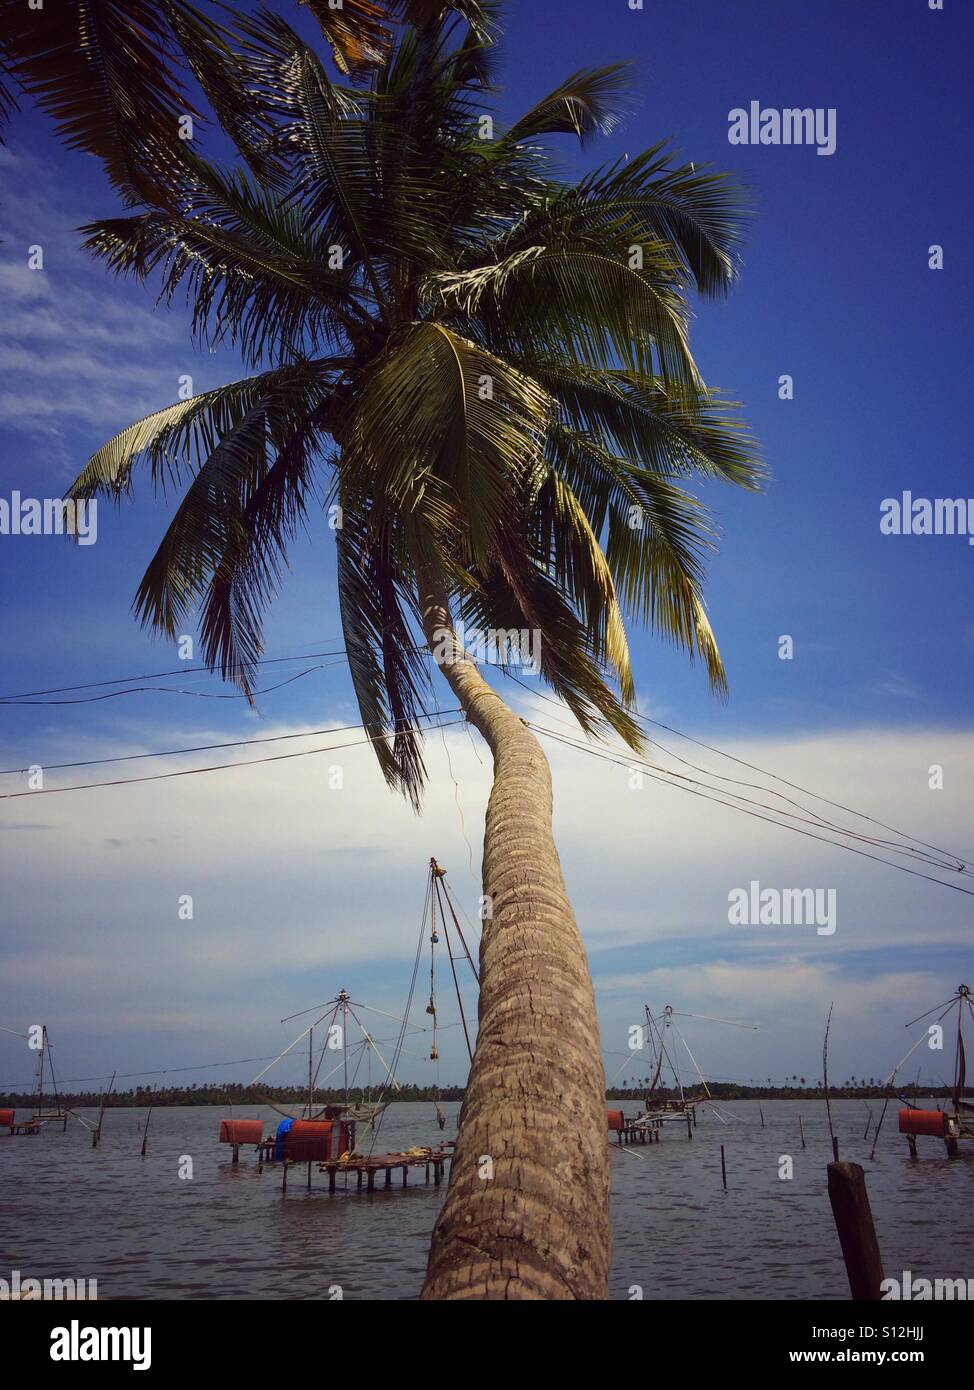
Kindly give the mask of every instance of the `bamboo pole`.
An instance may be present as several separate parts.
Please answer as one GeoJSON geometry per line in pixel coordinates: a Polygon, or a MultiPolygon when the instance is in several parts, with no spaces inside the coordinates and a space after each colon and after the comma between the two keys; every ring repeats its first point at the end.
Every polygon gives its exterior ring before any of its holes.
{"type": "Polygon", "coordinates": [[[100,1141],[103,1120],[107,1097],[113,1090],[117,1073],[113,1072],[111,1082],[107,1093],[103,1091],[99,1114],[98,1124],[93,1133],[92,1147],[97,1148],[100,1141]]]}
{"type": "MultiPolygon", "coordinates": [[[[454,960],[447,925],[446,915],[441,899],[440,906],[442,923],[446,948],[454,983],[460,1017],[469,1058],[472,1064],[473,1058],[473,1050],[471,1044],[454,960]]],[[[438,899],[440,892],[440,882],[437,874],[436,861],[431,859],[433,880],[433,893],[438,899]]]]}
{"type": "Polygon", "coordinates": [[[143,1137],[141,1147],[141,1155],[144,1159],[147,1149],[147,1137],[153,1109],[153,1105],[150,1103],[143,1132],[143,1137]]]}
{"type": "Polygon", "coordinates": [[[829,1099],[828,1066],[828,1043],[830,1026],[834,1003],[830,1003],[830,1007],[827,1022],[823,1046],[823,1081],[828,1123],[833,1153],[833,1162],[839,1161],[838,1141],[833,1128],[829,1099]]]}

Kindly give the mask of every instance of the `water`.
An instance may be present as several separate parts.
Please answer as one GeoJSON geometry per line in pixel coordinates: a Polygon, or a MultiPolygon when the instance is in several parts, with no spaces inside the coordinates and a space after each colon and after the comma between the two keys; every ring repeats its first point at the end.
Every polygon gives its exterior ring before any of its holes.
{"type": "MultiPolygon", "coordinates": [[[[336,1284],[347,1299],[413,1299],[421,1289],[429,1236],[444,1190],[424,1183],[422,1169],[411,1171],[409,1187],[358,1194],[354,1185],[329,1197],[325,1176],[315,1173],[313,1194],[305,1193],[305,1169],[291,1169],[287,1199],[282,1199],[280,1167],[267,1167],[261,1176],[248,1150],[233,1169],[228,1148],[217,1143],[222,1108],[188,1107],[153,1111],[146,1159],[139,1157],[144,1110],[108,1110],[100,1146],[92,1151],[90,1135],[71,1120],[67,1132],[50,1126],[37,1137],[0,1138],[0,1278],[19,1268],[22,1276],[96,1278],[101,1297],[325,1299],[336,1284]],[[193,1159],[193,1179],[178,1177],[184,1155],[193,1159]]],[[[728,1124],[702,1110],[692,1143],[680,1124],[666,1125],[661,1143],[612,1152],[614,1251],[610,1294],[622,1300],[638,1285],[646,1298],[747,1299],[847,1298],[848,1290],[826,1191],[825,1166],[831,1154],[823,1102],[763,1102],[766,1127],[761,1128],[757,1101],[720,1103],[728,1124]],[[726,1146],[729,1191],[721,1190],[720,1143],[726,1146]],[[792,1180],[778,1177],[781,1155],[795,1160],[792,1180]],[[803,1118],[807,1149],[802,1151],[797,1115],[803,1118]]],[[[889,1107],[875,1163],[869,1163],[863,1103],[841,1100],[831,1105],[842,1158],[863,1162],[887,1276],[974,1278],[965,1217],[974,1188],[974,1149],[949,1160],[940,1141],[920,1138],[920,1161],[910,1163],[905,1138],[896,1133],[896,1102],[889,1107]]],[[[443,1105],[449,1121],[441,1137],[430,1104],[399,1104],[387,1111],[377,1152],[453,1137],[458,1105],[443,1105]]],[[[279,1117],[264,1107],[235,1110],[237,1118],[262,1116],[268,1134],[279,1117]]]]}

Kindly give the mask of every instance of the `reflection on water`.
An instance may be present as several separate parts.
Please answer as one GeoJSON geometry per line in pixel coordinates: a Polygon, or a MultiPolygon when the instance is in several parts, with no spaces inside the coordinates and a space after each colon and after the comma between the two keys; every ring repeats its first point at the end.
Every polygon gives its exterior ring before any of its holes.
{"type": "MultiPolygon", "coordinates": [[[[354,1180],[330,1197],[322,1174],[307,1194],[304,1169],[292,1169],[284,1198],[279,1166],[259,1167],[248,1154],[235,1169],[217,1140],[223,1110],[203,1107],[154,1110],[145,1160],[139,1156],[144,1110],[108,1110],[98,1150],[78,1124],[23,1138],[0,1138],[0,1277],[17,1268],[24,1277],[96,1277],[102,1297],[325,1298],[336,1284],[348,1299],[416,1298],[421,1286],[430,1231],[444,1190],[423,1182],[423,1169],[410,1172],[409,1186],[358,1194],[354,1180]],[[187,1155],[193,1160],[193,1179],[178,1176],[187,1155]]],[[[764,1102],[765,1128],[761,1127],[757,1102],[720,1103],[728,1124],[703,1111],[691,1143],[679,1125],[666,1126],[662,1142],[612,1153],[614,1249],[611,1294],[626,1299],[637,1285],[645,1298],[847,1298],[848,1291],[828,1202],[825,1169],[831,1154],[823,1102],[764,1102]],[[782,1155],[794,1159],[794,1179],[778,1177],[782,1155]],[[727,1149],[728,1192],[721,1187],[720,1143],[727,1149]],[[807,1148],[801,1149],[798,1115],[802,1115],[807,1148]]],[[[920,1140],[920,1160],[911,1163],[891,1104],[874,1164],[863,1139],[866,1111],[862,1102],[840,1101],[831,1105],[842,1158],[863,1162],[886,1272],[897,1277],[907,1268],[917,1277],[974,1277],[965,1223],[956,1220],[974,1191],[974,1149],[949,1160],[936,1140],[920,1140]]],[[[432,1104],[398,1104],[386,1113],[377,1152],[440,1141],[432,1104]]],[[[268,1133],[279,1118],[269,1109],[241,1107],[237,1119],[261,1115],[268,1133]]],[[[443,1138],[454,1136],[457,1105],[443,1105],[449,1119],[443,1138]]]]}

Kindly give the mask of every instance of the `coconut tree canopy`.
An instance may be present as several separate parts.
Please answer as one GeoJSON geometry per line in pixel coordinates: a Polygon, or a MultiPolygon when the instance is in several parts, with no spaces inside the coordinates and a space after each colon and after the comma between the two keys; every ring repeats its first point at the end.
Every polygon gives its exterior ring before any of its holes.
{"type": "Polygon", "coordinates": [[[82,101],[65,58],[71,27],[50,16],[47,55],[29,48],[23,14],[7,46],[7,65],[56,117],[69,141],[100,155],[130,210],[83,228],[87,248],[117,272],[160,284],[165,299],[188,298],[200,341],[232,345],[249,368],[245,378],[169,405],[122,431],[95,453],[73,486],[72,497],[125,496],[143,470],[157,488],[182,488],[180,504],[139,586],[135,605],[142,622],[172,637],[198,610],[205,659],[249,694],[262,648],[262,622],[298,528],[333,522],[340,602],[354,689],[386,778],[417,801],[424,776],[417,722],[427,695],[428,671],[417,645],[418,566],[436,576],[467,626],[538,633],[541,673],[588,731],[612,728],[634,747],[639,741],[625,617],[641,619],[703,661],[713,687],[723,691],[726,676],[702,601],[703,563],[715,540],[707,511],[689,487],[700,476],[755,487],[761,474],[753,443],[733,404],[704,384],[688,345],[690,294],[722,295],[734,279],[745,198],[730,177],[679,162],[661,144],[572,181],[558,170],[550,137],[568,134],[586,143],[613,128],[626,110],[628,78],[623,64],[577,71],[505,130],[492,113],[496,7],[485,3],[311,4],[341,67],[364,82],[333,81],[320,54],[278,13],[208,15],[179,0],[74,5],[101,40],[103,82],[82,101]],[[229,165],[202,156],[199,140],[174,137],[180,117],[192,109],[171,54],[177,51],[239,157],[229,165]]]}

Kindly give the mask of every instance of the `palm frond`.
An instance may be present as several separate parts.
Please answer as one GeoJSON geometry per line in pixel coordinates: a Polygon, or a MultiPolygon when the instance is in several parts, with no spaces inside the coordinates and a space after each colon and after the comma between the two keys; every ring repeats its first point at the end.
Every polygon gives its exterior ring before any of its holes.
{"type": "Polygon", "coordinates": [[[564,476],[553,469],[535,504],[535,515],[545,552],[550,554],[552,577],[559,590],[571,599],[589,635],[594,656],[600,665],[606,664],[616,671],[623,700],[628,707],[634,703],[635,693],[627,636],[611,570],[587,511],[564,476]]]}
{"type": "Polygon", "coordinates": [[[93,454],[68,491],[69,498],[85,499],[100,495],[118,498],[132,491],[134,468],[142,462],[148,467],[153,486],[160,489],[179,483],[188,471],[197,472],[222,441],[260,401],[273,397],[320,405],[347,364],[343,358],[322,360],[280,368],[206,391],[158,410],[120,431],[93,454]]]}
{"type": "Polygon", "coordinates": [[[766,473],[755,440],[740,416],[740,405],[711,390],[701,393],[667,389],[660,379],[617,368],[594,368],[564,359],[549,358],[542,360],[525,359],[519,364],[539,381],[558,403],[562,421],[577,431],[588,434],[661,475],[708,476],[756,491],[761,485],[766,473]]]}
{"type": "Polygon", "coordinates": [[[488,570],[476,574],[477,586],[465,588],[459,596],[461,613],[468,627],[504,631],[525,631],[535,635],[540,675],[565,702],[587,734],[599,734],[613,728],[633,749],[642,747],[642,734],[637,724],[606,683],[598,656],[594,652],[592,633],[580,619],[567,598],[531,557],[525,546],[527,531],[512,525],[500,542],[494,562],[488,570]]]}
{"type": "Polygon", "coordinates": [[[0,38],[6,68],[21,89],[54,118],[59,133],[68,147],[98,156],[114,186],[129,204],[142,200],[166,205],[171,196],[170,180],[177,174],[181,158],[180,117],[196,114],[179,75],[165,0],[59,0],[37,9],[17,0],[4,0],[0,38]]]}
{"type": "Polygon", "coordinates": [[[420,30],[438,23],[449,13],[454,14],[469,26],[480,41],[487,42],[496,38],[498,21],[502,6],[495,0],[389,0],[388,9],[403,22],[420,30]]]}
{"type": "MultiPolygon", "coordinates": [[[[192,303],[194,333],[211,345],[225,340],[237,345],[252,365],[274,356],[287,359],[364,341],[372,330],[367,316],[357,302],[351,272],[328,269],[328,251],[304,226],[300,209],[284,207],[262,189],[249,189],[241,172],[229,176],[215,194],[221,176],[209,165],[208,191],[198,175],[191,195],[199,216],[153,211],[122,219],[110,219],[84,226],[85,248],[106,262],[112,270],[146,280],[160,270],[163,296],[170,301],[182,286],[192,303]]],[[[186,188],[186,170],[180,183],[186,188]]]]}
{"type": "Polygon", "coordinates": [[[408,796],[417,810],[425,778],[421,734],[417,732],[419,719],[424,715],[428,676],[405,614],[415,603],[405,584],[401,558],[395,555],[388,530],[376,529],[365,507],[345,505],[343,527],[336,531],[339,603],[349,667],[361,716],[387,782],[408,796]]]}
{"type": "Polygon", "coordinates": [[[335,63],[343,73],[360,77],[366,75],[386,57],[391,44],[391,35],[387,25],[389,6],[372,0],[346,0],[337,8],[328,0],[300,0],[314,15],[325,38],[331,47],[335,63]]]}
{"type": "Polygon", "coordinates": [[[550,453],[555,469],[573,487],[596,535],[605,533],[604,554],[622,605],[663,637],[704,660],[712,688],[719,694],[726,694],[726,675],[703,603],[704,558],[715,550],[715,533],[706,508],[671,479],[614,454],[597,440],[561,426],[553,427],[550,453]]]}
{"type": "Polygon", "coordinates": [[[688,309],[672,264],[657,252],[638,270],[620,253],[585,243],[526,248],[497,264],[446,277],[430,277],[430,284],[447,303],[452,303],[469,315],[476,315],[489,341],[501,355],[541,356],[567,352],[585,365],[606,369],[621,361],[629,371],[648,377],[658,372],[665,382],[696,393],[704,388],[688,344],[688,309]]]}
{"type": "Polygon", "coordinates": [[[16,83],[12,77],[1,53],[0,54],[0,146],[5,142],[5,128],[14,111],[18,110],[19,106],[16,95],[16,83]]]}
{"type": "Polygon", "coordinates": [[[665,141],[633,156],[597,170],[575,185],[556,185],[514,228],[504,234],[496,248],[498,259],[515,254],[527,245],[564,241],[589,240],[594,236],[627,252],[636,245],[646,254],[664,246],[681,270],[694,279],[700,293],[712,296],[725,295],[737,276],[742,239],[752,211],[751,196],[733,175],[690,163],[675,163],[665,141]]]}
{"type": "Polygon", "coordinates": [[[268,186],[281,191],[287,187],[287,171],[278,140],[274,109],[260,80],[267,70],[268,55],[262,44],[255,47],[253,33],[249,32],[244,40],[241,33],[216,22],[180,0],[164,0],[168,19],[187,65],[201,88],[217,120],[254,175],[268,186]]]}
{"type": "Polygon", "coordinates": [[[630,86],[627,63],[615,63],[599,67],[582,69],[572,75],[534,106],[505,133],[504,143],[515,145],[547,134],[558,133],[574,134],[584,145],[593,134],[609,134],[629,112],[626,99],[630,86]]]}
{"type": "Polygon", "coordinates": [[[418,323],[374,362],[357,388],[354,414],[342,439],[341,471],[356,481],[367,478],[372,492],[405,512],[414,507],[430,474],[453,489],[465,522],[460,540],[472,560],[485,561],[496,533],[504,527],[512,487],[541,464],[540,448],[550,413],[550,400],[536,381],[438,323],[418,323]]]}

